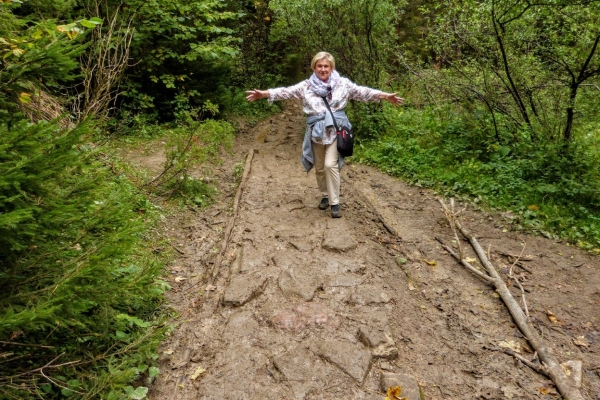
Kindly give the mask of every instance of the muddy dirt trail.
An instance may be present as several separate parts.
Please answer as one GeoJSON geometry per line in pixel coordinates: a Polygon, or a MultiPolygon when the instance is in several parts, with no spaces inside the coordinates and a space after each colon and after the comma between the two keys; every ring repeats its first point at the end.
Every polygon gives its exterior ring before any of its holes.
{"type": "MultiPolygon", "coordinates": [[[[331,219],[329,212],[316,209],[320,199],[313,171],[306,175],[299,161],[304,122],[299,105],[291,103],[284,112],[252,127],[242,125],[234,152],[219,169],[222,200],[206,211],[171,217],[167,227],[180,256],[170,265],[168,305],[176,310],[175,329],[160,349],[160,374],[149,392],[150,399],[384,399],[387,386],[403,386],[402,396],[411,399],[560,399],[551,381],[503,353],[489,349],[496,346],[512,347],[528,360],[535,357],[494,290],[460,265],[438,244],[435,236],[452,245],[454,237],[434,193],[406,184],[366,166],[349,163],[342,170],[342,219],[331,219]],[[217,260],[223,236],[230,222],[235,194],[234,170],[240,171],[251,149],[255,150],[232,233],[214,281],[208,278],[217,260]]],[[[467,206],[460,219],[477,236],[504,277],[514,260],[508,254],[523,255],[514,270],[522,285],[533,324],[561,362],[581,360],[581,391],[587,399],[600,399],[600,260],[565,243],[510,231],[510,214],[487,213],[467,206]]],[[[521,303],[521,289],[511,286],[512,295],[521,303]]],[[[461,243],[469,258],[475,256],[466,242],[461,243]]]]}

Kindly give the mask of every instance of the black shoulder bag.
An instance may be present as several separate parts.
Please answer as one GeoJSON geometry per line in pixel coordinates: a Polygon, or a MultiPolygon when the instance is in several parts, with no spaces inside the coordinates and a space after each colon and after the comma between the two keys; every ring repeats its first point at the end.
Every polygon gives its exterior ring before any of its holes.
{"type": "Polygon", "coordinates": [[[353,152],[353,146],[354,144],[353,133],[350,127],[344,126],[338,127],[335,117],[332,112],[326,97],[322,97],[324,101],[329,112],[331,113],[333,121],[337,136],[337,148],[338,152],[341,156],[346,157],[352,156],[353,152]]]}

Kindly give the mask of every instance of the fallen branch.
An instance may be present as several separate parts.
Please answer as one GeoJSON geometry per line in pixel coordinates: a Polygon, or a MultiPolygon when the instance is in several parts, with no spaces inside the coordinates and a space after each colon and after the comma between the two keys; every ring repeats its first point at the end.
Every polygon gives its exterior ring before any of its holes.
{"type": "Polygon", "coordinates": [[[251,149],[248,154],[246,161],[242,178],[237,190],[233,206],[233,214],[228,224],[221,244],[220,251],[213,265],[210,276],[211,276],[213,283],[216,278],[230,239],[238,212],[240,199],[244,189],[250,170],[254,153],[254,149],[251,149]]]}
{"type": "Polygon", "coordinates": [[[529,322],[525,314],[492,264],[474,235],[464,228],[460,222],[448,207],[442,199],[438,199],[451,225],[456,227],[461,233],[470,243],[488,274],[485,279],[493,285],[505,304],[518,327],[527,339],[533,348],[538,353],[542,366],[539,371],[549,377],[555,384],[559,392],[565,399],[572,400],[585,400],[579,391],[570,383],[562,368],[557,360],[537,332],[529,322]]]}

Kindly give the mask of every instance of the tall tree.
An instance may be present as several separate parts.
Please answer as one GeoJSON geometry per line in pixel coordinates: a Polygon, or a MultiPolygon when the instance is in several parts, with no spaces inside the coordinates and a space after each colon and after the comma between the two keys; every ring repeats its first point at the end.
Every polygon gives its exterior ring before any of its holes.
{"type": "Polygon", "coordinates": [[[545,139],[568,142],[572,140],[576,121],[578,96],[585,84],[597,82],[600,72],[600,57],[598,45],[600,40],[600,2],[555,0],[542,2],[503,0],[489,0],[482,2],[471,0],[446,0],[433,7],[437,17],[430,27],[429,41],[444,69],[434,75],[446,93],[453,98],[467,103],[484,105],[493,120],[496,138],[500,140],[500,131],[505,130],[513,133],[512,140],[522,138],[518,132],[528,131],[527,137],[533,140],[545,139]]]}

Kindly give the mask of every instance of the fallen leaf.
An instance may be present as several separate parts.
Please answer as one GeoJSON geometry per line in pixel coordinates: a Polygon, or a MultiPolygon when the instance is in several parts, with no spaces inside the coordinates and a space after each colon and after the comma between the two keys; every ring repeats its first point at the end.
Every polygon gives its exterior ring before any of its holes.
{"type": "Polygon", "coordinates": [[[210,284],[205,287],[206,292],[207,291],[213,291],[217,289],[218,288],[214,285],[213,285],[210,284]]]}
{"type": "Polygon", "coordinates": [[[201,366],[198,366],[194,373],[190,376],[191,381],[192,380],[196,380],[198,377],[206,372],[206,369],[201,366]]]}
{"type": "Polygon", "coordinates": [[[550,393],[550,389],[546,387],[539,387],[541,388],[537,388],[537,389],[540,393],[545,395],[550,393]]]}
{"type": "Polygon", "coordinates": [[[187,278],[180,276],[178,276],[174,278],[175,282],[179,283],[187,279],[187,278]]]}
{"type": "Polygon", "coordinates": [[[417,289],[413,286],[412,282],[409,282],[408,285],[409,290],[412,291],[417,289]]]}
{"type": "Polygon", "coordinates": [[[477,262],[477,259],[475,258],[470,257],[466,257],[465,260],[466,262],[471,263],[477,262]]]}
{"type": "Polygon", "coordinates": [[[387,391],[387,395],[385,399],[386,400],[408,400],[408,399],[404,397],[400,397],[402,393],[402,389],[401,386],[392,387],[390,386],[387,391]]]}
{"type": "Polygon", "coordinates": [[[173,352],[173,349],[168,349],[163,352],[163,353],[167,355],[169,355],[173,354],[174,350],[173,352]]]}
{"type": "Polygon", "coordinates": [[[520,343],[511,340],[509,341],[502,341],[498,343],[498,346],[502,348],[507,348],[512,350],[516,353],[521,353],[521,347],[520,343]]]}
{"type": "Polygon", "coordinates": [[[424,260],[428,265],[432,266],[436,266],[437,264],[438,263],[434,260],[428,261],[429,260],[424,260]]]}
{"type": "Polygon", "coordinates": [[[546,310],[547,315],[549,320],[553,323],[555,324],[559,324],[560,322],[556,317],[550,310],[546,310]]]}
{"type": "Polygon", "coordinates": [[[591,345],[586,341],[584,336],[580,336],[578,337],[573,339],[574,344],[581,347],[588,347],[591,345]]]}

